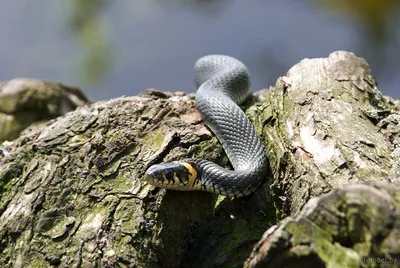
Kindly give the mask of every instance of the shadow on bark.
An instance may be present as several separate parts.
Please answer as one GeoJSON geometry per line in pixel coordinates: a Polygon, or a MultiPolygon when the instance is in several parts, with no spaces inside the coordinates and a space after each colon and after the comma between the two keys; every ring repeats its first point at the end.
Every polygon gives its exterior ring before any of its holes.
{"type": "Polygon", "coordinates": [[[236,200],[201,192],[176,192],[155,188],[142,180],[144,171],[154,163],[192,157],[205,158],[229,167],[228,160],[217,140],[202,123],[200,115],[194,106],[194,95],[150,90],[136,97],[123,97],[85,106],[49,122],[43,127],[25,131],[11,143],[3,144],[0,165],[0,262],[7,266],[24,267],[43,267],[53,265],[64,267],[90,266],[165,267],[241,267],[246,260],[245,266],[261,267],[314,265],[323,267],[330,263],[345,263],[357,266],[368,266],[363,256],[395,258],[399,253],[399,147],[399,102],[381,96],[367,63],[348,52],[339,51],[331,54],[328,58],[304,60],[290,69],[286,75],[278,79],[275,87],[257,92],[247,112],[266,145],[272,173],[266,175],[266,182],[254,195],[236,200]]]}

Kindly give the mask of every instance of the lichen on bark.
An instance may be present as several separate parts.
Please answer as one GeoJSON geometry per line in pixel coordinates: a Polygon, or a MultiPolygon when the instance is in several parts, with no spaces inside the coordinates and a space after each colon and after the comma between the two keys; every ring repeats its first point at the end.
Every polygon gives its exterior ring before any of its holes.
{"type": "Polygon", "coordinates": [[[266,145],[270,168],[264,183],[255,194],[239,199],[227,198],[204,192],[178,192],[155,188],[142,180],[144,172],[151,164],[191,157],[207,158],[229,168],[229,162],[216,138],[204,125],[194,105],[194,94],[169,93],[151,89],[136,97],[122,97],[81,107],[42,126],[23,133],[11,143],[3,144],[3,156],[0,155],[0,262],[7,266],[26,267],[41,267],[53,265],[62,267],[95,266],[156,267],[240,267],[249,256],[254,245],[256,246],[246,265],[250,266],[258,263],[279,263],[285,265],[296,265],[298,259],[309,265],[333,263],[323,249],[334,250],[338,239],[355,241],[363,235],[390,235],[384,246],[369,247],[363,244],[373,240],[360,239],[355,250],[352,244],[340,243],[342,252],[351,252],[351,264],[359,262],[365,252],[373,254],[384,248],[388,254],[393,254],[398,236],[398,212],[399,144],[399,103],[381,96],[366,62],[347,52],[335,52],[325,59],[304,60],[295,66],[271,88],[257,92],[251,102],[247,104],[246,111],[266,145]],[[334,200],[338,196],[348,195],[357,196],[357,185],[340,190],[343,185],[359,183],[384,183],[393,207],[391,219],[393,223],[386,233],[358,232],[354,226],[360,226],[361,230],[375,226],[353,220],[369,218],[369,208],[359,218],[349,209],[341,216],[354,231],[334,236],[331,231],[338,227],[337,222],[328,222],[321,227],[304,224],[304,208],[309,216],[321,210],[323,202],[312,201],[305,206],[310,199],[331,192],[331,197],[321,196],[322,200],[334,200]],[[291,253],[282,258],[272,253],[281,250],[291,253]],[[278,241],[277,246],[268,246],[269,241],[278,241]],[[266,229],[268,233],[257,243],[266,229]],[[310,231],[314,232],[304,238],[304,233],[310,231]],[[287,214],[292,216],[279,223],[287,214]]]}

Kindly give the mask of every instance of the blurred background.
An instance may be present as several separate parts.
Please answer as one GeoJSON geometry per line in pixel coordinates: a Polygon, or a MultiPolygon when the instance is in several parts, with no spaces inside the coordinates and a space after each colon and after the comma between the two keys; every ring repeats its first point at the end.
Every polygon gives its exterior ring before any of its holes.
{"type": "Polygon", "coordinates": [[[212,53],[226,54],[239,58],[248,66],[252,76],[253,91],[274,85],[277,78],[283,75],[295,64],[304,58],[326,57],[335,50],[348,50],[367,60],[378,80],[380,90],[386,95],[400,99],[400,0],[268,0],[146,0],[124,1],[86,0],[56,1],[2,0],[0,12],[0,81],[21,77],[29,77],[55,81],[78,86],[94,101],[127,95],[135,95],[147,88],[156,88],[160,90],[194,92],[192,69],[194,61],[201,56],[212,53]]]}

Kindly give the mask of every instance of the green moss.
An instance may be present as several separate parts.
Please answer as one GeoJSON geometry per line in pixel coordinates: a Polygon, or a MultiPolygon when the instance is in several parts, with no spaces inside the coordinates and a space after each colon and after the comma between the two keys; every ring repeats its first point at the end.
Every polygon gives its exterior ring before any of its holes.
{"type": "Polygon", "coordinates": [[[1,169],[3,170],[0,170],[0,197],[4,197],[2,196],[9,190],[12,185],[12,181],[11,181],[10,177],[13,177],[12,172],[5,169],[1,169]]]}
{"type": "Polygon", "coordinates": [[[118,172],[119,168],[121,164],[121,160],[116,160],[118,161],[114,161],[107,165],[105,169],[103,170],[102,175],[106,177],[110,176],[118,172]]]}
{"type": "Polygon", "coordinates": [[[302,224],[301,222],[293,222],[288,224],[285,229],[291,234],[292,254],[299,256],[308,256],[312,252],[314,252],[326,263],[330,265],[327,267],[359,267],[359,255],[354,250],[344,247],[337,243],[332,243],[333,239],[331,235],[326,231],[317,226],[309,225],[306,223],[302,224]],[[303,245],[309,245],[306,247],[303,245]]]}
{"type": "Polygon", "coordinates": [[[206,159],[215,162],[220,165],[226,167],[229,161],[221,145],[217,139],[216,137],[212,137],[211,140],[207,140],[203,141],[196,145],[192,145],[189,150],[188,153],[188,157],[191,158],[195,158],[206,159]]]}
{"type": "Polygon", "coordinates": [[[33,259],[32,257],[30,262],[22,266],[24,267],[35,268],[39,268],[48,267],[49,265],[49,263],[45,261],[42,257],[36,256],[33,259]]]}
{"type": "Polygon", "coordinates": [[[317,252],[319,257],[329,266],[326,267],[350,267],[348,268],[356,267],[360,267],[360,263],[359,256],[356,252],[351,249],[343,247],[340,244],[336,243],[331,244],[331,243],[325,240],[317,240],[315,243],[317,252]]]}
{"type": "MultiPolygon", "coordinates": [[[[255,220],[253,220],[241,219],[235,223],[235,226],[231,234],[231,242],[226,245],[228,246],[224,249],[227,249],[230,253],[232,249],[237,248],[239,243],[243,241],[247,241],[250,239],[248,238],[256,240],[259,239],[260,232],[260,228],[259,221],[255,220]]],[[[263,222],[262,227],[263,229],[265,225],[263,222]]]]}
{"type": "Polygon", "coordinates": [[[56,239],[64,235],[67,231],[68,230],[67,226],[69,226],[75,223],[75,219],[72,217],[67,217],[63,216],[65,217],[60,217],[53,227],[46,232],[44,234],[52,238],[52,239],[56,239]]]}
{"type": "Polygon", "coordinates": [[[0,170],[0,204],[2,204],[5,200],[8,192],[13,185],[16,180],[20,177],[23,171],[23,167],[21,164],[23,163],[17,163],[13,162],[3,166],[0,170]]]}
{"type": "Polygon", "coordinates": [[[165,134],[163,128],[157,128],[144,136],[141,140],[141,142],[145,145],[157,148],[161,148],[164,142],[164,140],[165,134]]]}
{"type": "Polygon", "coordinates": [[[88,142],[88,137],[87,137],[83,135],[76,135],[70,139],[67,143],[69,146],[75,148],[75,147],[79,147],[83,145],[88,142]]]}
{"type": "Polygon", "coordinates": [[[217,199],[214,206],[214,210],[215,208],[216,210],[221,203],[222,202],[227,198],[226,196],[218,195],[217,199]]]}

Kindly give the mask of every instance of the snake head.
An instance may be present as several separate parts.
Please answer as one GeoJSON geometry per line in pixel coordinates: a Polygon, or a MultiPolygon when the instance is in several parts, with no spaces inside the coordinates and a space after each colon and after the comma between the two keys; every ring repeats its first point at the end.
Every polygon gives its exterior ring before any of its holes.
{"type": "Polygon", "coordinates": [[[181,161],[172,162],[152,165],[150,168],[148,168],[145,174],[145,179],[152,185],[170,189],[187,191],[190,190],[199,190],[201,186],[196,169],[193,163],[181,161]]]}

